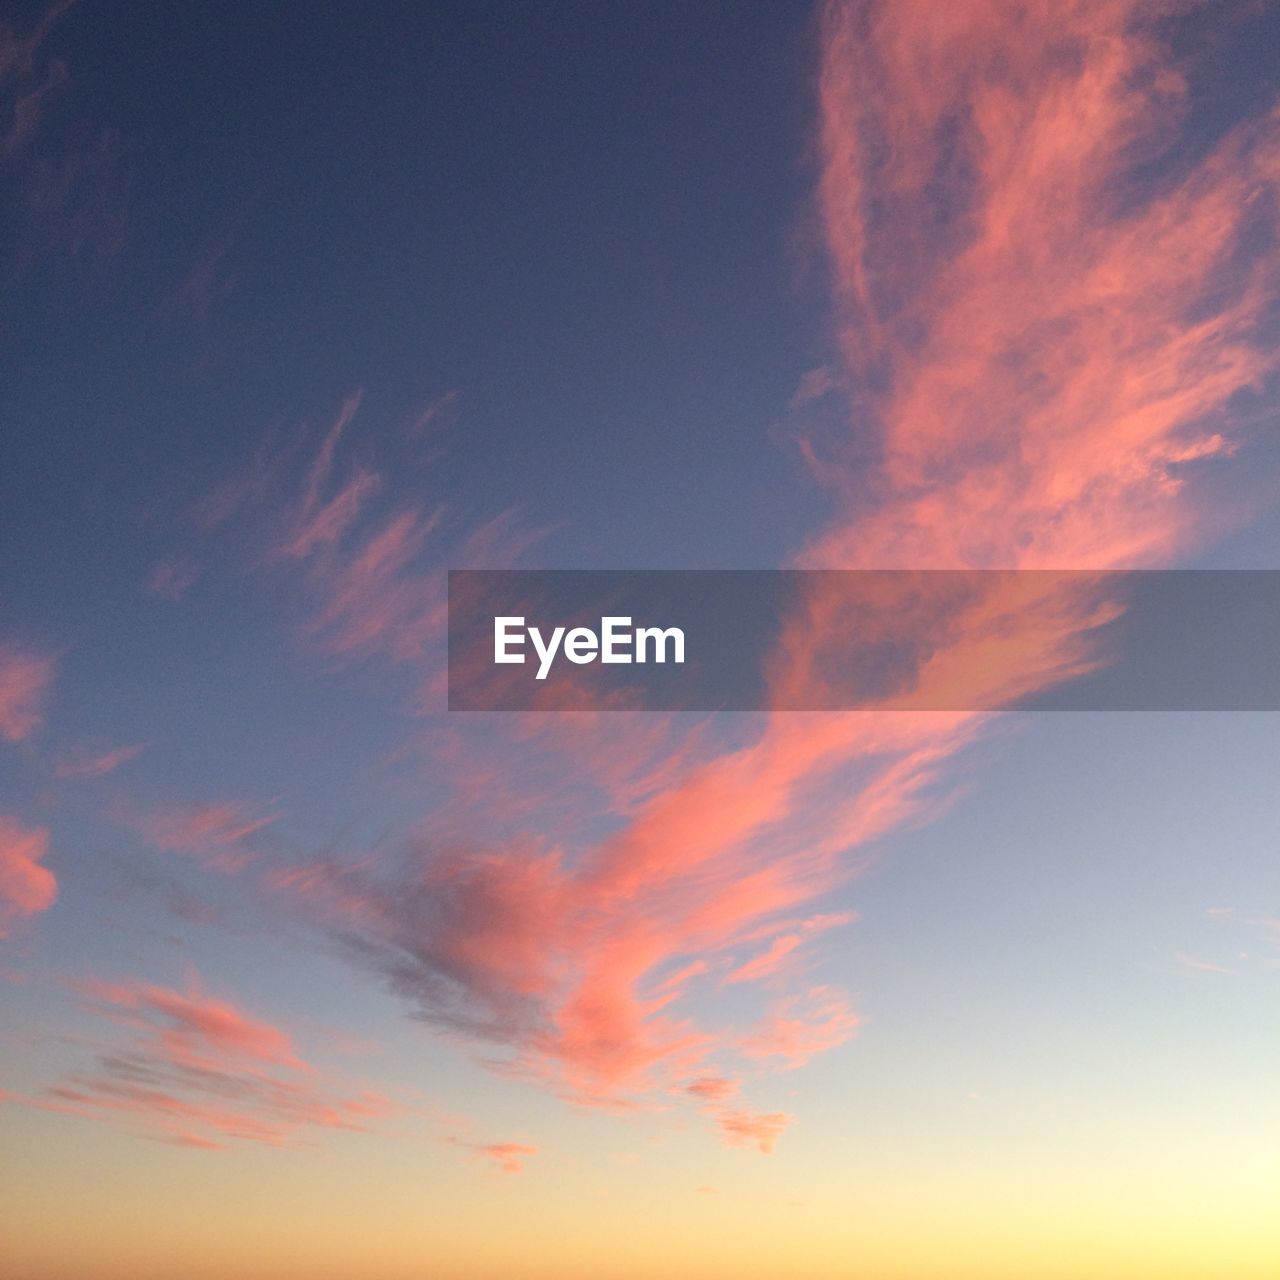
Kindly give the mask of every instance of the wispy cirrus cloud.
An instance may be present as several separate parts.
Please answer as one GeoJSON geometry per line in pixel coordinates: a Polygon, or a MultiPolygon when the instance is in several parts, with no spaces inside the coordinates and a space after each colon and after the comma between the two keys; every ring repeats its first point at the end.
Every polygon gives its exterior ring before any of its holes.
{"type": "Polygon", "coordinates": [[[722,1102],[735,1095],[739,1091],[741,1080],[722,1076],[702,1076],[683,1085],[682,1091],[692,1097],[708,1103],[722,1102]]]}
{"type": "Polygon", "coordinates": [[[297,1056],[290,1035],[270,1024],[256,1020],[230,1002],[214,1000],[197,990],[185,993],[147,983],[107,983],[87,979],[78,985],[82,994],[95,1002],[100,1012],[131,1027],[149,1031],[171,1060],[204,1065],[221,1057],[243,1058],[305,1070],[305,1066],[297,1056]]]}
{"type": "Polygon", "coordinates": [[[970,0],[940,14],[925,6],[826,4],[823,19],[820,206],[838,302],[839,346],[880,431],[878,466],[864,492],[874,514],[836,523],[813,546],[810,561],[837,565],[1102,567],[1158,563],[1191,543],[1214,516],[1192,498],[1195,470],[1236,448],[1221,413],[1235,394],[1253,388],[1276,367],[1276,351],[1261,330],[1278,285],[1276,253],[1263,247],[1274,222],[1280,127],[1271,111],[1233,124],[1209,149],[1175,147],[1192,107],[1188,83],[1148,7],[1126,0],[1026,7],[1015,24],[998,2],[970,0]]]}
{"type": "Polygon", "coordinates": [[[19,742],[41,726],[44,719],[44,706],[56,672],[57,660],[51,655],[37,653],[8,642],[0,642],[0,736],[10,742],[19,742]]]}
{"type": "Polygon", "coordinates": [[[725,985],[746,982],[755,982],[778,975],[795,967],[802,946],[829,930],[850,924],[857,918],[853,912],[818,913],[796,922],[793,927],[775,926],[768,947],[732,970],[722,979],[725,985]]]}
{"type": "Polygon", "coordinates": [[[0,938],[4,937],[16,921],[48,910],[57,898],[58,884],[54,873],[42,864],[49,847],[49,831],[42,827],[28,828],[12,816],[0,814],[0,938]]]}
{"type": "MultiPolygon", "coordinates": [[[[1026,4],[1012,23],[1004,4],[972,0],[949,6],[826,3],[821,13],[817,200],[835,300],[834,359],[803,381],[796,400],[808,413],[844,413],[826,436],[805,441],[813,473],[833,496],[834,513],[796,558],[797,565],[848,568],[1107,568],[1168,563],[1223,520],[1198,482],[1248,444],[1229,410],[1277,369],[1263,323],[1280,292],[1274,225],[1280,187],[1280,129],[1272,113],[1241,121],[1175,160],[1171,146],[1192,108],[1187,80],[1146,7],[1134,3],[1026,4]]],[[[695,1082],[796,1067],[852,1037],[859,1022],[848,996],[812,979],[795,988],[800,950],[852,917],[815,906],[867,864],[880,837],[938,812],[958,754],[983,730],[983,718],[963,712],[770,713],[736,725],[652,724],[615,714],[604,734],[589,703],[549,730],[518,717],[483,736],[442,729],[435,740],[461,802],[392,854],[292,868],[269,877],[428,1022],[502,1052],[502,1069],[519,1070],[578,1102],[623,1102],[695,1082]],[[718,1025],[709,996],[729,984],[764,1004],[739,1027],[718,1025]],[[550,777],[517,776],[504,765],[507,746],[554,745],[550,777]]],[[[267,559],[300,572],[314,602],[306,633],[325,653],[439,666],[444,596],[425,565],[446,521],[437,507],[392,501],[384,470],[341,460],[357,404],[350,401],[305,468],[267,559]]],[[[922,688],[986,700],[1042,688],[1088,668],[1087,633],[1112,613],[1090,584],[996,580],[959,609],[921,676],[922,688]]],[[[777,695],[816,679],[850,623],[841,599],[805,599],[785,628],[769,678],[777,695]]],[[[787,1119],[705,1099],[724,1135],[767,1150],[787,1119]]]]}
{"type": "Polygon", "coordinates": [[[213,869],[229,872],[241,871],[253,856],[251,838],[280,819],[280,813],[262,813],[260,807],[239,801],[170,805],[139,812],[121,812],[121,820],[157,849],[196,857],[213,869]]]}
{"type": "Polygon", "coordinates": [[[178,554],[173,554],[160,559],[149,571],[144,586],[148,594],[175,602],[183,599],[199,579],[201,572],[200,566],[190,557],[178,554]]]}
{"type": "Polygon", "coordinates": [[[789,1068],[803,1066],[813,1057],[843,1043],[853,1035],[860,1021],[842,994],[826,986],[817,986],[802,994],[787,997],[741,1041],[742,1052],[752,1059],[778,1059],[789,1068]]]}
{"type": "Polygon", "coordinates": [[[69,751],[52,767],[54,776],[61,779],[82,778],[97,778],[105,776],[137,757],[146,748],[143,743],[100,750],[82,745],[69,751]]]}
{"type": "Polygon", "coordinates": [[[35,132],[48,107],[48,102],[68,77],[66,64],[57,59],[41,59],[42,48],[60,18],[73,4],[75,0],[64,0],[46,7],[45,12],[24,36],[7,23],[0,24],[0,86],[8,109],[7,131],[0,146],[0,150],[7,156],[20,151],[35,132]]]}
{"type": "Polygon", "coordinates": [[[0,178],[13,194],[12,206],[19,216],[11,237],[20,267],[45,253],[60,252],[79,259],[106,260],[118,252],[125,238],[128,180],[121,141],[112,130],[87,126],[84,121],[71,122],[71,72],[65,60],[49,52],[49,36],[74,6],[74,0],[46,4],[43,14],[23,33],[7,21],[0,21],[0,111],[5,119],[0,144],[0,178]]]}
{"type": "Polygon", "coordinates": [[[1280,916],[1261,910],[1219,906],[1207,909],[1206,915],[1221,929],[1222,940],[1210,948],[1215,958],[1183,950],[1174,953],[1173,962],[1184,971],[1238,977],[1250,972],[1280,969],[1280,916]]]}
{"type": "Polygon", "coordinates": [[[414,415],[407,425],[406,432],[411,439],[415,439],[436,428],[439,422],[456,409],[461,397],[461,390],[452,388],[431,399],[425,406],[414,415]]]}
{"type": "MultiPolygon", "coordinates": [[[[795,918],[780,915],[769,930],[762,925],[815,887],[790,884],[798,869],[785,859],[747,871],[733,831],[719,830],[704,798],[696,810],[710,844],[702,860],[680,830],[659,823],[663,848],[683,849],[685,861],[660,859],[650,869],[607,844],[575,868],[560,851],[520,845],[485,851],[411,846],[397,867],[375,859],[350,867],[330,863],[273,875],[272,888],[291,893],[332,929],[358,961],[375,969],[426,1019],[450,1031],[507,1046],[515,1069],[547,1081],[581,1101],[617,1100],[628,1093],[669,1087],[715,1051],[737,1052],[765,1068],[771,1058],[787,1066],[849,1038],[857,1019],[829,993],[749,1033],[710,1032],[666,1011],[725,960],[734,945],[791,936],[795,918]]],[[[810,870],[821,880],[831,871],[821,858],[810,870]]]]}
{"type": "Polygon", "coordinates": [[[240,1141],[282,1148],[310,1144],[321,1131],[367,1132],[377,1120],[395,1116],[403,1109],[386,1095],[374,1089],[341,1087],[301,1057],[289,1032],[252,1015],[233,1002],[208,995],[195,983],[185,992],[148,983],[87,981],[78,985],[90,1011],[132,1033],[127,1043],[102,1042],[92,1064],[37,1096],[13,1099],[35,1107],[129,1125],[146,1136],[201,1150],[217,1150],[240,1141]]]}
{"type": "Polygon", "coordinates": [[[1178,967],[1189,972],[1218,974],[1225,976],[1237,976],[1241,971],[1237,968],[1225,965],[1215,961],[1208,960],[1183,952],[1179,952],[1174,955],[1174,960],[1178,967]]]}
{"type": "Polygon", "coordinates": [[[503,1174],[516,1174],[523,1171],[525,1159],[539,1154],[539,1148],[533,1145],[510,1142],[481,1144],[468,1144],[474,1152],[493,1161],[503,1174]]]}
{"type": "Polygon", "coordinates": [[[303,569],[313,605],[303,629],[309,641],[322,652],[342,660],[381,658],[419,668],[426,688],[440,685],[447,620],[445,553],[453,567],[480,562],[496,565],[511,562],[538,534],[519,530],[512,511],[477,525],[463,535],[448,531],[445,506],[397,496],[386,475],[368,461],[345,463],[339,459],[340,446],[359,410],[362,398],[359,391],[348,398],[307,465],[299,489],[267,551],[267,563],[294,562],[303,569]]]}

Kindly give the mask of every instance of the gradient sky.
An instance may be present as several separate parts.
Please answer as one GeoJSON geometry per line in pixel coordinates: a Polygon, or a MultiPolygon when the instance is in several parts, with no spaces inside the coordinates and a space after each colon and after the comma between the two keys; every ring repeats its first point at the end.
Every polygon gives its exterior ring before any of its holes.
{"type": "MultiPolygon", "coordinates": [[[[108,5],[14,6],[0,28],[5,374],[0,385],[0,1245],[5,1280],[776,1276],[878,1280],[1263,1280],[1280,1272],[1276,985],[1280,972],[1279,721],[1274,714],[830,713],[469,715],[444,711],[445,570],[460,567],[1279,567],[1280,14],[1270,5],[1008,0],[724,4],[108,5]]],[[[977,629],[959,636],[935,678],[1026,690],[1071,662],[1086,603],[1033,601],[994,661],[977,629]]],[[[839,632],[816,610],[789,627],[777,678],[798,681],[839,632]]]]}

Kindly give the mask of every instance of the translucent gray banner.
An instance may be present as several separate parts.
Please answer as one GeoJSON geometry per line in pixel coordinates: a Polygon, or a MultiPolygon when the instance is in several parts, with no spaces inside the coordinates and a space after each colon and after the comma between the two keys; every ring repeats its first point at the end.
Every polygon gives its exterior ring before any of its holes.
{"type": "Polygon", "coordinates": [[[932,711],[1033,710],[1280,710],[1280,570],[1169,570],[1106,572],[1042,570],[974,571],[454,570],[449,573],[449,709],[460,711],[797,711],[867,709],[932,711]]]}

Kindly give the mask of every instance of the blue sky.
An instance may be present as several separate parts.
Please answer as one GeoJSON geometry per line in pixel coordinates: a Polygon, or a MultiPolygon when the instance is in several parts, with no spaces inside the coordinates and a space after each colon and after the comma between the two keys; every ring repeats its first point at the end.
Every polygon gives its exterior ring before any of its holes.
{"type": "MultiPolygon", "coordinates": [[[[5,377],[0,448],[0,1115],[17,1274],[25,1280],[186,1275],[589,1276],[621,1258],[625,1275],[1217,1277],[1274,1275],[1274,1036],[1269,1029],[1280,955],[1274,714],[855,714],[719,717],[616,713],[475,717],[444,712],[444,571],[451,567],[1277,567],[1277,16],[1246,5],[1036,4],[545,4],[106,6],[19,7],[2,31],[5,377]]],[[[939,679],[1032,680],[1089,622],[1057,601],[1033,602],[994,664],[979,632],[961,634],[939,679]]],[[[826,637],[800,617],[790,638],[797,680],[826,637]]]]}

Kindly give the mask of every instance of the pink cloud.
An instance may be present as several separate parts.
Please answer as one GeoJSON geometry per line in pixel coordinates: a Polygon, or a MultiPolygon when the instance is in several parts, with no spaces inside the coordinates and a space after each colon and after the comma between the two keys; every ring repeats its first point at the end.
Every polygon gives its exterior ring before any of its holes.
{"type": "MultiPolygon", "coordinates": [[[[301,630],[311,648],[343,663],[377,658],[416,668],[421,680],[418,710],[438,703],[443,688],[447,600],[445,564],[458,568],[480,563],[492,567],[513,562],[540,533],[519,528],[516,513],[508,510],[468,531],[451,529],[444,504],[424,504],[417,491],[396,493],[395,467],[375,468],[368,459],[353,463],[343,458],[343,443],[361,408],[359,391],[346,399],[337,417],[294,484],[283,481],[285,516],[270,533],[262,564],[281,571],[291,567],[302,574],[311,604],[301,630]]],[[[428,407],[405,434],[410,442],[457,398],[450,392],[428,407]]]]}
{"type": "Polygon", "coordinates": [[[41,864],[48,851],[49,833],[45,828],[26,828],[11,816],[0,814],[0,937],[4,937],[14,921],[43,912],[52,906],[57,896],[57,880],[53,873],[41,864]]]}
{"type": "Polygon", "coordinates": [[[97,778],[107,775],[137,756],[144,750],[144,745],[137,744],[100,751],[94,751],[84,748],[78,748],[68,753],[54,766],[53,773],[56,778],[97,778]]]}
{"type": "Polygon", "coordinates": [[[799,947],[830,929],[840,927],[856,919],[854,913],[840,913],[825,913],[813,916],[779,932],[772,939],[767,949],[737,967],[723,979],[725,985],[756,981],[779,974],[794,966],[799,947]]]}
{"type": "Polygon", "coordinates": [[[841,565],[1105,567],[1159,563],[1202,532],[1206,513],[1187,498],[1195,461],[1229,453],[1228,436],[1207,422],[1275,365],[1277,354],[1260,329],[1277,287],[1277,254],[1238,254],[1274,216],[1257,196],[1277,187],[1277,119],[1266,114],[1241,122],[1175,180],[1155,187],[1134,177],[1134,168],[1167,146],[1186,109],[1187,88],[1142,5],[1122,0],[1067,11],[1032,9],[1010,24],[1000,4],[974,1],[936,15],[929,7],[825,5],[820,100],[823,167],[819,201],[840,309],[842,355],[852,372],[881,371],[869,409],[882,433],[883,470],[870,489],[882,495],[871,514],[836,522],[812,549],[811,562],[841,565]],[[1081,52],[1078,61],[1060,56],[1069,43],[1081,52]],[[945,122],[964,122],[952,137],[945,122]]]}
{"type": "Polygon", "coordinates": [[[404,1109],[376,1089],[343,1087],[326,1079],[318,1069],[301,1058],[289,1033],[244,1011],[233,1002],[208,996],[195,985],[185,993],[143,982],[109,983],[92,980],[78,984],[90,1010],[131,1032],[128,1042],[102,1042],[92,1064],[37,1096],[13,1099],[42,1109],[103,1120],[125,1121],[144,1135],[194,1149],[220,1150],[232,1142],[245,1141],[276,1147],[300,1146],[315,1131],[367,1132],[374,1120],[399,1115],[404,1109]]]}
{"type": "MultiPolygon", "coordinates": [[[[815,770],[882,753],[908,732],[903,721],[860,719],[857,738],[847,717],[830,738],[780,718],[761,741],[740,752],[703,761],[646,800],[620,829],[574,861],[522,839],[488,850],[434,844],[428,835],[398,859],[294,869],[273,877],[272,888],[291,893],[347,943],[359,939],[353,955],[377,968],[431,1022],[509,1046],[512,1065],[580,1101],[615,1102],[632,1092],[673,1087],[715,1049],[742,1052],[743,1033],[709,1031],[671,1011],[710,968],[708,957],[797,931],[805,940],[847,919],[832,913],[799,919],[782,914],[836,882],[841,852],[901,818],[934,759],[931,751],[874,770],[855,807],[818,805],[815,770]],[[840,829],[817,833],[808,826],[822,813],[840,829]]],[[[775,1053],[794,1062],[848,1038],[853,1016],[830,1007],[798,1009],[777,1025],[757,1031],[749,1057],[775,1053]]],[[[955,720],[925,718],[938,731],[955,720]]],[[[767,976],[777,978],[784,968],[780,959],[767,976]]]]}
{"type": "MultiPolygon", "coordinates": [[[[1278,353],[1262,326],[1280,284],[1280,259],[1269,241],[1280,167],[1276,117],[1248,120],[1155,189],[1134,176],[1176,128],[1187,89],[1137,5],[1031,6],[1012,24],[999,3],[945,6],[827,4],[822,7],[818,199],[836,307],[838,368],[806,388],[830,409],[848,386],[863,389],[828,446],[809,455],[836,508],[795,563],[838,568],[1108,568],[1169,563],[1218,519],[1197,496],[1197,476],[1236,448],[1228,404],[1275,369],[1278,353]]],[[[838,917],[812,906],[867,865],[872,841],[939,811],[938,786],[985,721],[963,711],[783,713],[687,734],[615,713],[605,734],[590,703],[549,731],[520,720],[473,736],[443,732],[440,755],[463,795],[468,837],[443,820],[392,860],[294,871],[289,890],[430,1022],[506,1049],[505,1064],[576,1100],[605,1101],[676,1088],[715,1061],[794,1067],[849,1040],[859,1023],[845,996],[825,986],[781,995],[749,1029],[710,1027],[691,998],[711,972],[743,987],[791,980],[798,951],[838,917]],[[525,776],[494,762],[505,732],[512,757],[546,745],[546,771],[525,776]]],[[[327,441],[303,486],[304,571],[317,600],[309,634],[326,652],[432,665],[441,638],[444,597],[420,562],[444,517],[412,503],[371,518],[358,471],[342,471],[327,441]]],[[[1042,688],[1090,668],[1089,632],[1113,613],[1091,582],[995,577],[941,620],[937,646],[919,676],[920,705],[971,705],[1042,688]]],[[[786,627],[768,677],[779,708],[815,686],[849,631],[848,602],[828,590],[803,600],[786,627]]],[[[722,1129],[746,1142],[772,1143],[786,1117],[728,1110],[722,1129]]]]}
{"type": "Polygon", "coordinates": [[[193,1134],[184,1133],[165,1139],[174,1145],[202,1150],[225,1150],[227,1145],[208,1138],[193,1134]]]}
{"type": "Polygon", "coordinates": [[[461,393],[458,389],[450,389],[431,400],[420,412],[416,414],[408,426],[407,433],[411,438],[419,437],[434,427],[437,421],[448,414],[458,403],[461,393]]]}
{"type": "Polygon", "coordinates": [[[731,1109],[724,1109],[717,1113],[717,1120],[726,1141],[733,1145],[755,1145],[760,1152],[767,1154],[772,1152],[777,1140],[789,1125],[791,1117],[785,1113],[779,1112],[757,1114],[731,1109]]]}
{"type": "Polygon", "coordinates": [[[802,1066],[815,1055],[839,1046],[851,1037],[859,1024],[859,1018],[849,1007],[843,995],[825,986],[813,987],[802,996],[787,997],[753,1032],[742,1040],[741,1049],[748,1057],[761,1059],[778,1058],[789,1068],[802,1066]]]}
{"type": "Polygon", "coordinates": [[[721,1076],[702,1076],[683,1086],[684,1092],[693,1097],[705,1102],[721,1102],[736,1094],[740,1086],[740,1080],[721,1076]]]}
{"type": "Polygon", "coordinates": [[[333,492],[331,484],[336,450],[345,431],[358,412],[363,394],[357,391],[345,401],[337,418],[325,436],[312,462],[305,479],[302,493],[288,517],[283,534],[273,551],[274,555],[289,559],[303,559],[320,549],[331,548],[341,541],[381,485],[380,476],[363,468],[356,468],[352,476],[333,492]]]}
{"type": "Polygon", "coordinates": [[[514,1174],[523,1171],[523,1161],[527,1158],[538,1154],[539,1150],[536,1146],[507,1142],[478,1145],[473,1149],[496,1162],[503,1173],[514,1174]]]}
{"type": "Polygon", "coordinates": [[[146,840],[161,850],[199,856],[214,870],[239,871],[249,860],[252,852],[244,844],[252,836],[280,819],[279,814],[257,816],[251,806],[238,802],[223,802],[180,806],[158,809],[134,818],[130,822],[146,840]]]}
{"type": "Polygon", "coordinates": [[[11,643],[0,643],[0,736],[10,742],[19,742],[43,723],[45,702],[55,674],[56,658],[38,654],[19,648],[11,643]]]}
{"type": "Polygon", "coordinates": [[[186,994],[148,984],[108,984],[86,980],[80,990],[100,1003],[110,1016],[125,1015],[127,1025],[155,1028],[160,1042],[172,1060],[191,1063],[223,1057],[244,1058],[287,1066],[297,1071],[306,1069],[294,1050],[290,1036],[270,1024],[253,1019],[232,1004],[211,999],[196,991],[186,994]]]}

